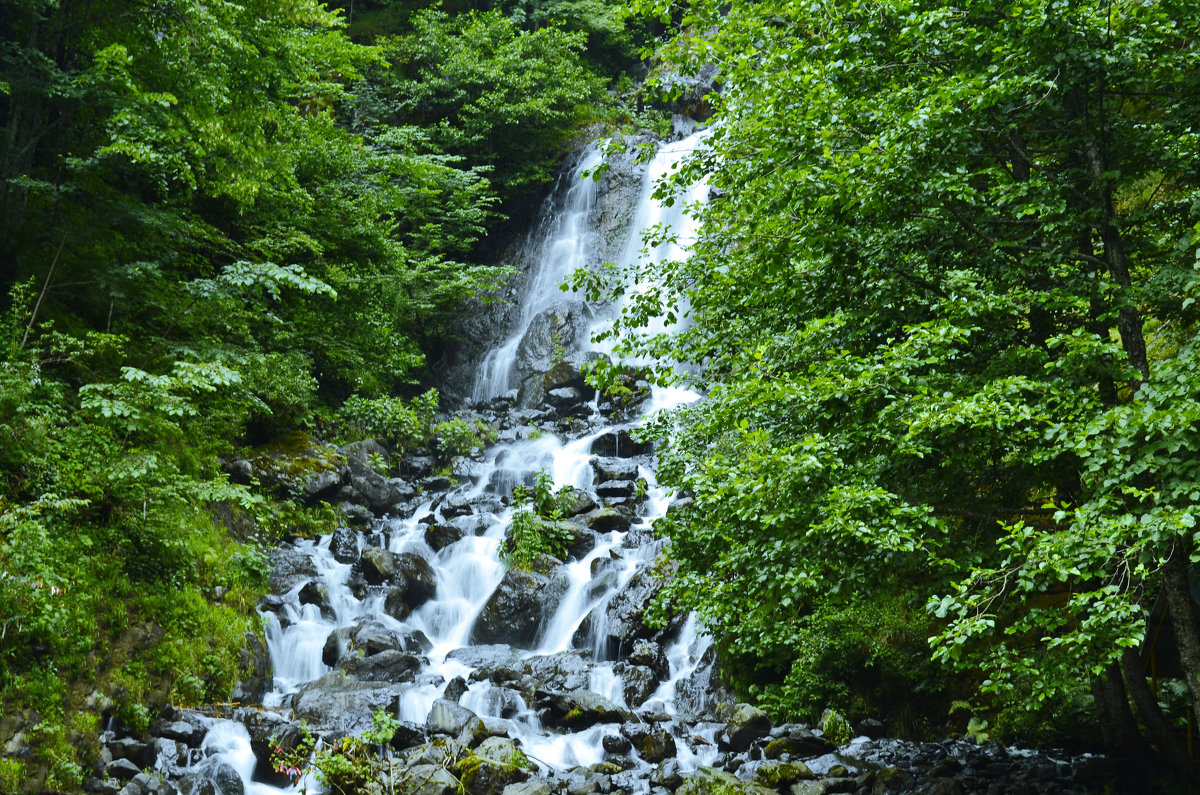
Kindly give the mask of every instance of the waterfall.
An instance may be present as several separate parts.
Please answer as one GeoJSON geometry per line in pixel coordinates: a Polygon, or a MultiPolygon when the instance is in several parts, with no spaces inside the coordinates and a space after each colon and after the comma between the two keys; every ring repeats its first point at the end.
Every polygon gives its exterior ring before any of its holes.
{"type": "MultiPolygon", "coordinates": [[[[649,528],[664,513],[672,497],[657,485],[647,456],[620,447],[625,433],[650,413],[698,398],[688,390],[655,390],[643,404],[643,415],[615,423],[601,413],[594,397],[583,401],[555,421],[545,406],[522,415],[537,427],[522,427],[513,419],[508,439],[492,447],[472,467],[469,481],[415,504],[405,514],[382,518],[356,541],[359,555],[370,547],[433,573],[434,596],[406,611],[388,608],[394,595],[384,586],[362,583],[352,549],[338,557],[329,538],[297,544],[297,550],[311,559],[313,575],[281,595],[279,608],[264,614],[275,681],[263,704],[284,714],[300,708],[306,693],[325,686],[338,650],[334,641],[367,625],[357,643],[396,642],[420,662],[418,671],[397,683],[370,679],[344,697],[346,702],[379,694],[401,720],[421,725],[453,681],[465,680],[458,703],[499,728],[548,773],[601,762],[620,735],[621,723],[603,722],[577,730],[547,726],[524,692],[479,672],[487,666],[548,666],[553,684],[539,685],[539,692],[560,687],[624,710],[650,708],[674,720],[684,716],[674,704],[676,686],[695,670],[707,646],[693,619],[682,620],[659,640],[613,644],[607,608],[643,576],[661,548],[649,528]],[[506,499],[517,482],[529,482],[540,471],[549,472],[556,488],[573,487],[599,505],[583,517],[596,520],[595,530],[575,522],[589,546],[538,580],[554,600],[531,628],[530,641],[515,648],[476,643],[490,603],[509,580],[500,552],[515,512],[506,499]],[[635,703],[628,703],[629,675],[641,676],[660,666],[635,703]],[[431,545],[429,530],[436,527],[461,536],[439,548],[431,545]],[[326,594],[321,604],[301,599],[301,592],[326,594]],[[642,658],[626,660],[635,647],[642,658]],[[600,521],[616,518],[611,528],[600,521]]],[[[471,395],[475,402],[494,401],[520,385],[520,357],[539,318],[573,300],[558,287],[576,268],[596,266],[600,244],[594,222],[605,181],[579,178],[602,162],[600,148],[593,145],[559,181],[525,250],[531,264],[509,334],[478,366],[471,395]]],[[[684,206],[703,199],[708,188],[699,184],[671,208],[653,199],[653,182],[673,169],[702,139],[695,136],[666,146],[647,164],[637,204],[629,218],[622,258],[630,266],[642,255],[639,230],[658,224],[673,228],[679,241],[648,253],[653,258],[680,257],[696,229],[684,206]]],[[[217,722],[212,725],[213,751],[226,756],[253,793],[290,792],[251,779],[246,733],[217,722]]],[[[589,342],[623,308],[619,305],[580,309],[586,321],[576,339],[561,339],[562,354],[610,355],[612,347],[589,342]]],[[[678,759],[686,770],[710,758],[702,729],[676,721],[678,759]]],[[[635,756],[634,764],[644,779],[653,765],[635,756]]]]}

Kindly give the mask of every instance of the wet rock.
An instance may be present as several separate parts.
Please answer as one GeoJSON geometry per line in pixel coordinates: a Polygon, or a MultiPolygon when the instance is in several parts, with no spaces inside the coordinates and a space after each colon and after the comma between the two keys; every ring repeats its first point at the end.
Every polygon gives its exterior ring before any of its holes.
{"type": "Polygon", "coordinates": [[[659,578],[648,566],[636,572],[624,589],[609,602],[605,610],[606,644],[609,658],[623,659],[633,648],[637,640],[642,639],[661,642],[674,635],[682,624],[684,617],[680,615],[672,616],[666,627],[657,630],[646,626],[644,622],[645,613],[651,601],[663,587],[665,580],[659,578]]]}
{"type": "Polygon", "coordinates": [[[777,760],[767,760],[757,765],[754,769],[754,775],[757,782],[769,787],[776,788],[787,786],[799,781],[816,779],[816,775],[802,762],[784,762],[777,760]]]}
{"type": "Polygon", "coordinates": [[[354,563],[359,557],[358,533],[346,527],[340,527],[331,535],[329,546],[330,553],[338,562],[346,564],[354,563]]]}
{"type": "Polygon", "coordinates": [[[621,732],[632,744],[633,748],[644,762],[655,764],[675,756],[677,749],[674,737],[666,730],[644,723],[633,722],[622,725],[621,732]]]}
{"type": "Polygon", "coordinates": [[[772,725],[769,717],[766,712],[749,704],[742,703],[736,706],[727,724],[724,739],[729,748],[736,752],[746,751],[754,741],[767,736],[770,732],[772,725]]]}
{"type": "Polygon", "coordinates": [[[570,538],[567,543],[567,555],[569,560],[580,560],[595,548],[597,541],[596,533],[588,528],[572,523],[560,522],[559,527],[567,529],[570,534],[570,538]]]}
{"type": "Polygon", "coordinates": [[[107,777],[115,778],[120,781],[128,781],[141,772],[142,767],[136,764],[131,760],[123,758],[116,758],[109,762],[104,768],[104,772],[107,777]]]}
{"type": "Polygon", "coordinates": [[[676,707],[682,714],[694,716],[710,715],[718,708],[727,707],[731,712],[735,701],[734,696],[722,685],[715,648],[710,646],[704,653],[695,671],[676,684],[676,707]]]}
{"type": "Polygon", "coordinates": [[[634,721],[634,716],[628,709],[617,705],[600,695],[588,690],[579,690],[570,692],[552,692],[540,691],[535,695],[539,716],[545,725],[556,726],[575,731],[587,728],[598,723],[621,723],[634,721]]]}
{"type": "Polygon", "coordinates": [[[823,737],[819,737],[806,728],[796,727],[790,730],[788,736],[770,740],[764,748],[764,756],[769,759],[777,759],[786,754],[796,758],[809,758],[829,753],[836,749],[836,745],[823,737]]]}
{"type": "Polygon", "coordinates": [[[500,795],[551,795],[554,791],[549,782],[541,779],[512,784],[505,787],[500,795]]]}
{"type": "Polygon", "coordinates": [[[182,718],[177,720],[158,720],[150,727],[151,734],[167,739],[180,742],[190,747],[198,747],[206,731],[197,719],[195,722],[182,718]]]}
{"type": "Polygon", "coordinates": [[[583,515],[588,528],[598,533],[623,532],[628,531],[634,520],[632,512],[625,509],[605,506],[583,515]]]}
{"type": "Polygon", "coordinates": [[[464,538],[468,533],[454,525],[443,523],[429,525],[425,531],[424,536],[426,543],[436,552],[464,538]]]}
{"type": "Polygon", "coordinates": [[[651,774],[650,782],[653,786],[660,787],[673,792],[681,786],[683,779],[679,762],[674,759],[668,759],[660,763],[651,774]]]}
{"type": "Polygon", "coordinates": [[[472,631],[471,642],[482,644],[505,643],[521,648],[532,648],[544,620],[554,612],[567,588],[565,578],[509,569],[485,605],[472,631]]]}
{"type": "Polygon", "coordinates": [[[387,682],[397,683],[413,681],[424,665],[428,665],[428,659],[421,656],[392,649],[388,649],[368,656],[354,656],[342,663],[341,667],[346,673],[364,681],[387,682]]]}
{"type": "Polygon", "coordinates": [[[476,750],[474,757],[463,761],[460,766],[462,783],[471,795],[494,795],[503,791],[507,786],[527,780],[530,776],[530,772],[522,767],[523,758],[513,742],[506,738],[492,737],[483,741],[476,750]]]}
{"type": "Polygon", "coordinates": [[[451,680],[446,686],[443,692],[443,698],[458,704],[462,696],[468,689],[467,683],[460,675],[451,680]]]}
{"type": "MultiPolygon", "coordinates": [[[[156,773],[145,773],[139,772],[119,791],[118,795],[178,795],[179,791],[173,784],[156,773]]],[[[241,795],[242,791],[238,789],[235,795],[241,795]]]]}
{"type": "Polygon", "coordinates": [[[659,679],[652,670],[644,666],[625,665],[620,672],[622,680],[622,691],[626,704],[633,708],[639,707],[652,697],[659,687],[659,679]]]}
{"type": "Polygon", "coordinates": [[[652,444],[634,441],[627,429],[617,429],[605,433],[597,437],[590,446],[589,451],[592,455],[608,457],[621,457],[625,458],[649,454],[652,450],[652,444]]]}
{"type": "Polygon", "coordinates": [[[426,720],[425,727],[430,734],[441,734],[456,737],[474,720],[479,720],[475,713],[453,701],[446,699],[438,699],[434,703],[426,720]]]}
{"type": "Polygon", "coordinates": [[[602,747],[606,753],[622,755],[627,754],[632,750],[632,743],[628,738],[622,735],[605,735],[602,739],[602,747]]]}
{"type": "Polygon", "coordinates": [[[376,655],[385,651],[394,651],[414,654],[427,652],[432,646],[423,633],[402,630],[389,625],[378,619],[368,616],[352,626],[336,629],[328,636],[322,650],[322,661],[331,668],[353,657],[376,655]]]}
{"type": "Polygon", "coordinates": [[[389,746],[396,751],[402,751],[419,745],[426,740],[426,734],[422,726],[402,720],[395,731],[389,746]]]}
{"type": "Polygon", "coordinates": [[[522,338],[518,344],[513,372],[518,388],[517,402],[521,408],[531,408],[541,403],[545,396],[545,374],[563,359],[564,352],[574,349],[590,324],[591,312],[582,301],[565,301],[558,306],[542,311],[531,320],[522,338]]]}
{"type": "Polygon", "coordinates": [[[340,670],[302,686],[292,699],[292,708],[297,719],[307,721],[311,727],[323,731],[337,730],[349,733],[358,733],[370,727],[372,714],[379,709],[389,708],[401,692],[401,686],[378,682],[365,682],[346,677],[340,670]]]}
{"type": "Polygon", "coordinates": [[[397,791],[417,795],[460,795],[460,783],[453,775],[440,765],[432,764],[419,764],[396,771],[395,776],[397,791]]]}
{"type": "Polygon", "coordinates": [[[615,481],[632,481],[637,479],[639,475],[638,466],[636,462],[627,459],[611,457],[598,457],[592,459],[590,463],[594,474],[594,483],[600,484],[615,481]]]}
{"type": "Polygon", "coordinates": [[[733,775],[724,771],[706,767],[702,768],[687,776],[677,790],[677,795],[773,795],[777,791],[755,783],[741,781],[733,775]]]}
{"type": "Polygon", "coordinates": [[[318,573],[311,557],[305,551],[290,545],[283,545],[267,551],[271,566],[268,584],[272,593],[286,593],[295,587],[316,577],[318,573]]]}
{"type": "Polygon", "coordinates": [[[274,770],[274,750],[281,747],[285,752],[292,752],[303,739],[304,733],[300,726],[278,713],[263,709],[245,707],[234,711],[233,718],[245,726],[250,737],[250,745],[255,757],[253,776],[255,780],[281,787],[286,786],[290,783],[285,775],[279,773],[274,770]]]}
{"type": "Polygon", "coordinates": [[[156,751],[150,744],[133,738],[125,737],[108,740],[106,745],[114,760],[127,760],[133,763],[138,770],[153,765],[156,757],[156,751]]]}
{"type": "Polygon", "coordinates": [[[311,604],[323,608],[329,609],[329,598],[327,590],[324,586],[317,581],[309,581],[300,590],[297,595],[301,605],[311,604]]]}
{"type": "Polygon", "coordinates": [[[594,486],[594,491],[600,498],[608,501],[625,500],[630,500],[636,495],[636,487],[634,481],[618,480],[613,480],[600,483],[594,486]]]}
{"type": "Polygon", "coordinates": [[[180,779],[179,789],[180,795],[244,795],[244,787],[241,777],[233,766],[218,757],[210,757],[180,779]]]}
{"type": "Polygon", "coordinates": [[[567,486],[560,494],[566,494],[562,499],[565,506],[564,515],[569,518],[590,512],[597,508],[597,504],[590,494],[582,490],[567,486]]]}
{"type": "Polygon", "coordinates": [[[633,665],[645,666],[661,679],[665,679],[669,671],[669,665],[663,647],[659,644],[649,640],[640,639],[633,642],[633,647],[626,658],[627,662],[633,665]]]}
{"type": "Polygon", "coordinates": [[[436,594],[436,575],[428,562],[419,555],[409,552],[393,553],[387,550],[370,547],[363,551],[354,573],[360,575],[367,585],[376,585],[390,583],[395,588],[404,590],[395,597],[408,605],[410,609],[417,609],[436,594]]]}

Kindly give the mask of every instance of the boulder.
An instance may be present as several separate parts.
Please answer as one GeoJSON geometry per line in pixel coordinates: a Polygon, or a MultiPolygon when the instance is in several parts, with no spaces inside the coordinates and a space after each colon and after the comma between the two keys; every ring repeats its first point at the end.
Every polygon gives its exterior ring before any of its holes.
{"type": "Polygon", "coordinates": [[[598,484],[614,481],[632,481],[638,478],[639,472],[637,463],[628,459],[609,457],[596,457],[590,461],[594,476],[594,483],[598,484]]]}
{"type": "Polygon", "coordinates": [[[621,707],[596,693],[586,690],[577,690],[569,692],[558,692],[538,691],[535,696],[539,717],[544,725],[559,727],[573,731],[581,730],[600,723],[622,723],[635,721],[634,715],[626,708],[621,707]]]}
{"type": "Polygon", "coordinates": [[[443,523],[428,525],[423,536],[427,544],[436,552],[460,540],[466,536],[466,532],[453,524],[443,523]]]}
{"type": "Polygon", "coordinates": [[[267,550],[271,566],[268,584],[272,593],[286,593],[297,586],[314,578],[319,574],[310,555],[305,551],[294,546],[286,544],[267,550]]]}
{"type": "Polygon", "coordinates": [[[461,791],[459,782],[453,775],[440,765],[434,764],[421,764],[395,770],[395,782],[398,786],[396,791],[414,795],[458,795],[461,791]]]}
{"type": "Polygon", "coordinates": [[[623,693],[626,704],[633,708],[639,707],[652,697],[658,688],[660,679],[651,669],[645,666],[627,665],[621,669],[620,674],[622,679],[623,693]]]}
{"type": "Polygon", "coordinates": [[[426,720],[425,727],[430,734],[441,734],[456,737],[474,720],[478,720],[478,716],[470,710],[453,701],[446,699],[438,699],[433,704],[426,720]]]}
{"type": "Polygon", "coordinates": [[[543,621],[555,611],[568,585],[566,579],[560,576],[552,577],[542,574],[509,569],[483,608],[472,631],[471,644],[507,643],[520,648],[533,648],[543,621]]]}
{"type": "Polygon", "coordinates": [[[287,752],[293,751],[303,739],[304,733],[302,728],[278,713],[258,708],[244,707],[234,711],[233,718],[245,726],[250,737],[250,745],[255,757],[254,779],[279,787],[285,787],[290,783],[287,777],[274,769],[275,749],[280,748],[287,752]]]}
{"type": "MultiPolygon", "coordinates": [[[[179,791],[173,784],[156,773],[147,773],[139,772],[119,791],[118,795],[178,795],[179,791]]],[[[237,790],[236,795],[241,795],[242,790],[237,790]]]]}
{"type": "Polygon", "coordinates": [[[340,526],[331,536],[329,546],[330,552],[337,562],[348,564],[353,563],[358,559],[360,552],[358,534],[349,528],[340,526]]]}
{"type": "Polygon", "coordinates": [[[541,312],[531,320],[517,347],[513,371],[518,388],[517,404],[523,408],[531,408],[541,403],[546,395],[545,374],[564,358],[564,352],[574,349],[590,324],[590,311],[582,301],[569,300],[541,312]]]}
{"type": "Polygon", "coordinates": [[[402,686],[378,682],[365,682],[347,677],[339,670],[302,686],[292,699],[292,707],[296,719],[306,721],[311,727],[321,731],[342,731],[348,733],[358,733],[370,727],[373,713],[379,709],[390,709],[395,699],[399,697],[402,686]]]}
{"type": "Polygon", "coordinates": [[[505,790],[508,786],[525,781],[530,777],[530,773],[522,766],[524,759],[512,741],[506,738],[492,737],[486,740],[477,748],[474,756],[465,760],[460,764],[461,780],[467,792],[471,795],[497,795],[505,790]]]}
{"type": "Polygon", "coordinates": [[[592,455],[607,457],[620,457],[625,458],[649,454],[652,450],[652,444],[634,441],[627,429],[618,429],[609,431],[597,437],[590,446],[589,451],[592,455]]]}
{"type": "Polygon", "coordinates": [[[629,531],[634,519],[632,512],[626,509],[610,507],[602,507],[583,515],[588,528],[598,533],[623,532],[629,531]]]}
{"type": "Polygon", "coordinates": [[[179,795],[244,795],[244,786],[240,775],[234,767],[219,757],[210,757],[198,765],[190,772],[182,777],[179,784],[179,795]]]}
{"type": "Polygon", "coordinates": [[[369,547],[364,549],[354,571],[368,585],[390,584],[395,588],[403,589],[402,594],[397,594],[396,598],[408,605],[410,609],[417,609],[436,594],[436,575],[429,563],[419,555],[411,552],[394,553],[380,548],[369,547]]]}
{"type": "Polygon", "coordinates": [[[388,649],[369,656],[353,656],[342,663],[341,667],[346,673],[364,681],[387,682],[397,683],[414,681],[415,676],[428,661],[425,657],[393,649],[388,649]]]}
{"type": "Polygon", "coordinates": [[[751,782],[743,782],[731,774],[717,769],[705,767],[699,769],[687,776],[676,791],[676,795],[776,795],[776,790],[751,782]]]}
{"type": "Polygon", "coordinates": [[[322,660],[327,666],[334,667],[351,658],[376,655],[388,650],[415,654],[425,652],[431,648],[429,641],[422,633],[402,630],[368,615],[353,626],[336,629],[328,636],[322,650],[322,660]]]}
{"type": "Polygon", "coordinates": [[[667,731],[650,724],[637,722],[624,723],[621,729],[622,735],[630,741],[634,750],[646,763],[655,764],[674,757],[677,751],[676,743],[674,737],[667,731]]]}
{"type": "Polygon", "coordinates": [[[750,704],[742,703],[736,705],[725,729],[725,741],[730,749],[736,752],[741,752],[747,750],[753,742],[766,736],[770,733],[772,726],[770,719],[766,712],[750,704]]]}
{"type": "Polygon", "coordinates": [[[803,762],[797,761],[784,762],[777,760],[767,760],[758,764],[754,770],[754,777],[757,782],[774,789],[778,789],[803,780],[812,780],[817,777],[803,762]]]}

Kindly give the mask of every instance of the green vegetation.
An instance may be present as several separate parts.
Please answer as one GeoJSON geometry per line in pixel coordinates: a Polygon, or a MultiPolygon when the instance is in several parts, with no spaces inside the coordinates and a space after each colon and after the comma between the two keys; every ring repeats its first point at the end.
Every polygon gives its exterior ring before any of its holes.
{"type": "Polygon", "coordinates": [[[1188,567],[1199,561],[1196,484],[1200,479],[1197,271],[1200,99],[1196,54],[1200,20],[1183,5],[1097,2],[952,4],[897,0],[861,4],[634,0],[636,9],[675,26],[667,57],[683,71],[714,62],[724,86],[708,146],[673,184],[708,173],[716,198],[700,210],[704,230],[689,260],[657,268],[661,294],[650,292],[626,315],[627,352],[659,356],[659,378],[672,378],[668,362],[702,363],[707,400],[663,419],[654,431],[664,483],[695,495],[663,528],[681,572],[662,597],[701,612],[715,635],[736,685],[784,716],[809,716],[833,693],[827,685],[863,660],[879,674],[836,705],[855,713],[948,710],[954,691],[930,698],[936,674],[916,658],[930,635],[935,659],[958,671],[993,736],[1027,726],[1053,732],[1052,707],[1092,696],[1106,742],[1113,751],[1148,760],[1144,736],[1186,777],[1182,737],[1147,688],[1138,656],[1148,610],[1160,594],[1169,603],[1192,704],[1200,703],[1200,641],[1187,588],[1188,567]],[[647,317],[684,314],[691,325],[675,339],[645,338],[632,333],[647,317]],[[907,704],[885,702],[884,692],[911,694],[907,704]],[[814,661],[816,636],[833,652],[814,661]]]}
{"type": "Polygon", "coordinates": [[[380,436],[399,452],[424,446],[448,463],[485,443],[492,431],[456,418],[436,422],[438,395],[427,389],[429,355],[450,347],[459,302],[495,287],[506,273],[473,260],[477,244],[501,219],[501,204],[537,192],[580,125],[609,116],[612,54],[635,45],[622,21],[597,4],[559,4],[577,12],[561,25],[549,6],[522,5],[524,15],[458,7],[420,10],[415,3],[364,3],[383,39],[348,38],[341,13],[312,0],[150,4],[0,0],[0,332],[0,713],[22,721],[37,753],[29,759],[0,759],[0,789],[78,789],[95,752],[94,723],[109,714],[144,730],[167,699],[183,705],[230,698],[248,633],[261,633],[254,607],[266,585],[266,548],[286,534],[329,530],[335,514],[286,501],[286,489],[231,484],[219,466],[219,456],[243,455],[284,485],[334,463],[329,440],[380,436]]]}
{"type": "Polygon", "coordinates": [[[511,527],[502,551],[503,557],[510,567],[529,571],[537,557],[544,554],[560,559],[565,559],[568,546],[575,537],[573,531],[563,520],[567,514],[572,497],[571,490],[566,488],[556,491],[553,487],[553,476],[545,469],[537,473],[532,491],[522,483],[513,488],[512,498],[514,510],[511,527]]]}

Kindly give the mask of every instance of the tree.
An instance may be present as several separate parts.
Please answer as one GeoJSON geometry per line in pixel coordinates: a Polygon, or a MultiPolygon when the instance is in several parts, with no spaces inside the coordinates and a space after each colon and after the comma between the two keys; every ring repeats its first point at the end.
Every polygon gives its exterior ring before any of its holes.
{"type": "MultiPolygon", "coordinates": [[[[1170,758],[1175,741],[1134,667],[1149,603],[1160,590],[1173,601],[1193,703],[1200,701],[1180,580],[1197,551],[1192,487],[1199,379],[1194,375],[1197,227],[1197,20],[1179,5],[1094,2],[943,4],[890,0],[866,4],[690,2],[681,11],[670,57],[684,69],[715,61],[725,86],[707,146],[675,184],[709,173],[714,198],[699,210],[704,230],[688,261],[660,266],[662,286],[625,318],[626,350],[670,359],[705,365],[697,381],[709,398],[656,424],[666,482],[695,496],[665,527],[682,574],[666,593],[705,615],[740,680],[783,713],[813,706],[803,662],[815,628],[830,612],[871,612],[880,600],[900,600],[902,631],[891,625],[873,636],[880,656],[926,630],[913,601],[925,603],[938,621],[933,656],[980,673],[981,686],[1009,705],[1032,708],[1096,680],[1101,703],[1126,705],[1126,686],[1160,750],[1170,758]],[[645,318],[669,311],[687,315],[689,327],[675,338],[636,336],[645,318]]],[[[1103,709],[1108,739],[1128,735],[1129,719],[1103,709]]],[[[670,19],[670,5],[639,2],[640,10],[670,19]]]]}

